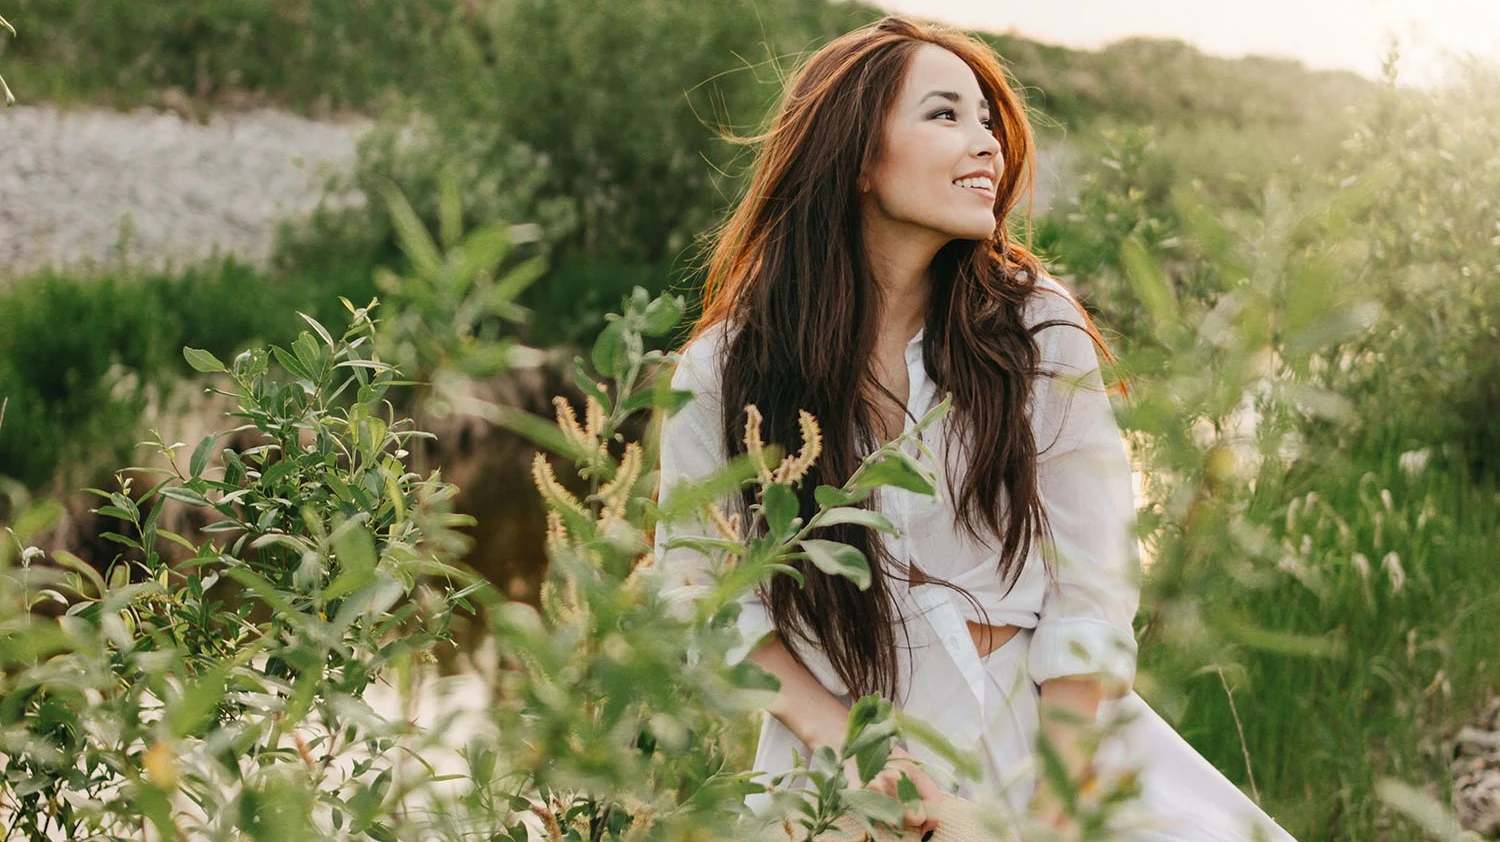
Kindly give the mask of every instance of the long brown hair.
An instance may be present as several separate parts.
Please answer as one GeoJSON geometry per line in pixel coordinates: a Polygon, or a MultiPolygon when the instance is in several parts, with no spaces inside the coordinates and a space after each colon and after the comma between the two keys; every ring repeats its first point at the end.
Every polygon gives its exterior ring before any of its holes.
{"type": "MultiPolygon", "coordinates": [[[[927,375],[953,397],[956,423],[947,425],[950,453],[965,453],[970,464],[954,494],[961,524],[972,536],[999,545],[999,574],[1012,586],[1045,522],[1036,483],[1037,449],[1025,415],[1029,385],[1037,370],[1038,347],[1022,316],[1042,268],[1037,258],[1008,234],[1004,218],[1030,192],[1035,150],[1025,111],[994,54],[986,45],[962,33],[888,17],[833,40],[810,57],[792,80],[758,152],[748,191],[715,237],[709,260],[702,315],[693,331],[695,337],[721,322],[735,327],[721,360],[724,440],[728,454],[743,453],[744,407],[753,402],[763,415],[762,437],[792,451],[799,440],[798,409],[815,414],[823,431],[822,455],[799,489],[803,518],[813,514],[816,485],[842,486],[877,443],[875,401],[895,399],[879,386],[869,365],[877,337],[877,295],[862,236],[857,177],[880,158],[884,123],[915,51],[925,43],[944,47],[969,65],[989,103],[1004,161],[994,208],[998,225],[989,240],[952,240],[932,261],[933,282],[923,341],[927,375]]],[[[818,644],[853,694],[897,694],[897,635],[905,626],[888,597],[904,570],[867,527],[831,526],[821,536],[859,547],[871,562],[872,582],[867,591],[801,563],[805,587],[786,576],[773,576],[766,596],[774,621],[789,649],[818,644]]]]}

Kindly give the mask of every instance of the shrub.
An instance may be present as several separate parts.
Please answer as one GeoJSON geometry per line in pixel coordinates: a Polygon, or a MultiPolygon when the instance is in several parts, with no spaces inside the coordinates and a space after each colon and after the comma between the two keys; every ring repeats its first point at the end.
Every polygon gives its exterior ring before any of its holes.
{"type": "Polygon", "coordinates": [[[274,308],[233,305],[235,301],[278,301],[325,319],[336,312],[339,295],[368,295],[374,290],[366,268],[312,277],[300,273],[274,278],[229,260],[218,266],[172,274],[125,275],[86,279],[47,274],[17,281],[0,293],[0,398],[8,399],[10,423],[0,436],[0,472],[37,489],[63,468],[63,486],[99,480],[88,466],[123,462],[142,435],[139,420],[168,393],[187,370],[174,350],[187,343],[228,357],[256,340],[287,341],[289,332],[274,308]]]}

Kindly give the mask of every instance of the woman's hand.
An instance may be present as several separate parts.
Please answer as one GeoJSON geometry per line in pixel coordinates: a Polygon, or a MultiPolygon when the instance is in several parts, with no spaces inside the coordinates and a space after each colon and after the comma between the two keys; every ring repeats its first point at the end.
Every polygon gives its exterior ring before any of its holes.
{"type": "MultiPolygon", "coordinates": [[[[922,801],[921,805],[906,810],[903,818],[905,826],[919,829],[925,840],[938,825],[931,809],[946,795],[921,768],[915,759],[902,749],[897,748],[892,751],[884,769],[871,780],[864,788],[899,799],[898,783],[904,773],[915,786],[922,801]]],[[[860,786],[857,770],[852,759],[846,766],[846,777],[851,788],[860,786]]]]}

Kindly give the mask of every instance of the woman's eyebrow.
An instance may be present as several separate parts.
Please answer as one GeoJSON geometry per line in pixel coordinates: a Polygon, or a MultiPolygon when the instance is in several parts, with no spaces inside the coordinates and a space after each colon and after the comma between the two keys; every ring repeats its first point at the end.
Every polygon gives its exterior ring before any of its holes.
{"type": "MultiPolygon", "coordinates": [[[[929,91],[919,102],[919,105],[932,97],[939,97],[956,104],[961,103],[964,98],[958,93],[953,91],[939,90],[929,91]]],[[[987,99],[980,98],[979,103],[980,108],[984,110],[989,110],[991,106],[987,99]]]]}

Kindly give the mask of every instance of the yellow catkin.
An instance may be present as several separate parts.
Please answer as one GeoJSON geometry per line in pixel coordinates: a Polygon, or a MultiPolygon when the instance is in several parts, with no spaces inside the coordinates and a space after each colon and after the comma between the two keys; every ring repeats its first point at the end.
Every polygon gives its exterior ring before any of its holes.
{"type": "Polygon", "coordinates": [[[562,396],[555,396],[552,401],[556,410],[557,424],[567,439],[585,450],[591,450],[594,446],[592,439],[580,425],[570,402],[562,396]]]}
{"type": "Polygon", "coordinates": [[[728,518],[717,503],[710,503],[706,510],[710,521],[724,539],[738,541],[742,540],[740,518],[738,514],[728,518]]]}
{"type": "Polygon", "coordinates": [[[531,803],[530,810],[541,819],[548,838],[554,842],[560,842],[564,837],[555,812],[543,804],[531,803]]]}
{"type": "Polygon", "coordinates": [[[792,484],[801,481],[821,453],[821,432],[815,418],[803,409],[799,414],[799,425],[803,441],[801,449],[795,457],[787,457],[778,468],[774,478],[777,483],[792,484]]]}
{"type": "Polygon", "coordinates": [[[565,526],[560,515],[554,511],[548,511],[546,517],[547,526],[546,531],[545,545],[548,552],[553,553],[559,552],[567,547],[569,537],[565,526]]]}
{"type": "Polygon", "coordinates": [[[532,476],[535,485],[545,501],[557,508],[567,508],[577,512],[583,512],[582,505],[557,479],[549,463],[543,454],[537,453],[533,461],[532,476]]]}
{"type": "Polygon", "coordinates": [[[623,519],[631,491],[639,478],[644,458],[642,450],[636,442],[630,442],[627,446],[614,479],[600,490],[599,496],[604,505],[600,521],[610,518],[623,519]]]}
{"type": "Polygon", "coordinates": [[[765,464],[764,445],[761,435],[762,416],[758,408],[751,404],[745,407],[747,418],[745,429],[744,442],[747,454],[756,466],[758,478],[762,484],[771,484],[773,480],[771,469],[765,464]]]}
{"type": "MultiPolygon", "coordinates": [[[[591,440],[596,440],[602,435],[605,426],[606,416],[602,405],[593,395],[587,395],[586,400],[586,426],[585,430],[591,440]]],[[[595,384],[602,390],[604,384],[595,384]]]]}

